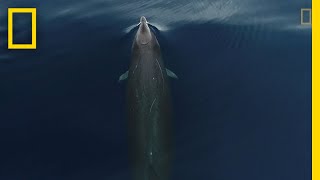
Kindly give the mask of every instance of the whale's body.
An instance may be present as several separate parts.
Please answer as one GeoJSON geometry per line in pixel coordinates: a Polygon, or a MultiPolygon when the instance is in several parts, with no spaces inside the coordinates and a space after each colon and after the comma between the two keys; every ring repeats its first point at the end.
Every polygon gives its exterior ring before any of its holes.
{"type": "Polygon", "coordinates": [[[150,30],[144,17],[142,17],[140,22],[139,29],[135,37],[132,48],[132,57],[129,69],[125,76],[127,79],[127,89],[126,93],[129,131],[129,140],[130,154],[132,165],[134,180],[165,180],[169,179],[171,166],[172,154],[172,116],[170,92],[167,71],[162,60],[161,52],[159,44],[155,36],[150,30]]]}

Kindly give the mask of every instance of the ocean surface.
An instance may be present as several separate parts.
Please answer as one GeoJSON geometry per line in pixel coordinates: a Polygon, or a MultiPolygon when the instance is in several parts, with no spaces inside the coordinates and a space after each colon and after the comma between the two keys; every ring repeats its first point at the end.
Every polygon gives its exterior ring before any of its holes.
{"type": "MultiPolygon", "coordinates": [[[[0,8],[0,180],[123,180],[130,179],[130,169],[128,161],[127,132],[125,109],[125,85],[117,83],[119,76],[128,69],[132,42],[140,16],[145,16],[153,27],[160,44],[166,66],[178,75],[179,80],[171,80],[174,109],[174,133],[175,151],[172,180],[236,180],[304,180],[311,179],[311,25],[300,25],[300,8],[311,8],[311,0],[198,0],[153,1],[101,0],[55,0],[47,1],[25,0],[1,1],[0,8]],[[37,7],[37,50],[7,50],[7,11],[8,7],[37,7]]],[[[14,43],[31,42],[30,15],[14,15],[14,43]]]]}

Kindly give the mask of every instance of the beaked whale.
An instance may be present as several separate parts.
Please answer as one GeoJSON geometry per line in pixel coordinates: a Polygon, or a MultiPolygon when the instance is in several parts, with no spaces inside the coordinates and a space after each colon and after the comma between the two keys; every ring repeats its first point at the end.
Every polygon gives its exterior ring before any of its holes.
{"type": "Polygon", "coordinates": [[[170,92],[168,77],[178,78],[173,72],[165,68],[163,62],[159,43],[156,37],[149,27],[146,19],[143,15],[140,19],[139,28],[135,36],[132,48],[132,57],[128,71],[119,77],[119,81],[127,79],[126,100],[127,105],[130,157],[132,165],[133,175],[135,180],[166,180],[170,179],[173,149],[172,124],[172,114],[170,92]]]}

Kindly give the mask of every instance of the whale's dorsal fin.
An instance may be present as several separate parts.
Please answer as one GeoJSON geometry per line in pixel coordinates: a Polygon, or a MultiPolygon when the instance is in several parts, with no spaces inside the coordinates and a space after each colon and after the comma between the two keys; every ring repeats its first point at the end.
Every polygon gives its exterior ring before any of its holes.
{"type": "Polygon", "coordinates": [[[173,72],[170,70],[166,68],[166,72],[169,77],[176,79],[178,79],[177,75],[173,72]]]}
{"type": "Polygon", "coordinates": [[[120,76],[118,82],[120,82],[127,79],[128,77],[128,75],[129,71],[126,71],[125,73],[120,76]]]}

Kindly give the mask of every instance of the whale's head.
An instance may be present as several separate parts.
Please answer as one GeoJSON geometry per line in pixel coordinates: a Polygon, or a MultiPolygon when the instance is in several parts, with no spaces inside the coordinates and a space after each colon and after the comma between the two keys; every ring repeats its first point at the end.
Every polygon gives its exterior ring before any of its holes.
{"type": "Polygon", "coordinates": [[[140,44],[144,45],[149,43],[152,39],[152,35],[150,29],[148,25],[147,19],[143,16],[140,19],[140,23],[139,28],[136,35],[136,40],[138,44],[140,44]]]}
{"type": "Polygon", "coordinates": [[[141,16],[140,21],[140,23],[147,23],[147,21],[145,17],[143,16],[141,16]]]}

